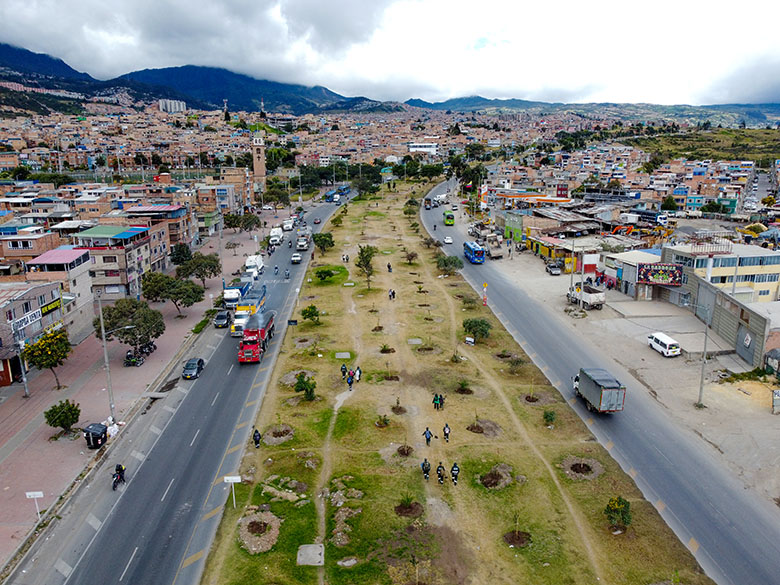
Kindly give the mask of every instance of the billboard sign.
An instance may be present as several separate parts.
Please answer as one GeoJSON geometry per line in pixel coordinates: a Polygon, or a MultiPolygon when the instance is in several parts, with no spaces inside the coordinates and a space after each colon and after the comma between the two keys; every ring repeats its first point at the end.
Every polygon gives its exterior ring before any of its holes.
{"type": "Polygon", "coordinates": [[[638,264],[637,269],[637,283],[642,284],[676,286],[682,286],[682,266],[677,264],[651,263],[653,264],[638,264]]]}

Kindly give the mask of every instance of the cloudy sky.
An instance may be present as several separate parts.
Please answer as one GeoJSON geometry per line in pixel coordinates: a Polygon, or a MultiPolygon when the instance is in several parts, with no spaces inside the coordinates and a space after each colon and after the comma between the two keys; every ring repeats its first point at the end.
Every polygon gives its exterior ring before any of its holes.
{"type": "Polygon", "coordinates": [[[0,41],[59,57],[75,68],[102,80],[135,70],[192,64],[222,67],[262,79],[323,86],[342,94],[403,101],[414,96],[433,101],[468,95],[573,102],[594,101],[708,104],[713,103],[780,101],[780,36],[777,32],[780,3],[746,0],[737,3],[720,0],[657,0],[650,2],[559,0],[555,2],[496,0],[131,0],[0,0],[0,41]]]}

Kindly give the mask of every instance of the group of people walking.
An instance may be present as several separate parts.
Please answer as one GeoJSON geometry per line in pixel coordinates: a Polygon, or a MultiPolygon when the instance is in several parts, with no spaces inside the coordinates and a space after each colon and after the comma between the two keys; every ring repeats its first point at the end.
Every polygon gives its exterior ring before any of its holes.
{"type": "Polygon", "coordinates": [[[341,369],[342,376],[342,380],[345,380],[347,382],[350,392],[352,389],[353,383],[359,382],[362,374],[362,370],[359,366],[354,370],[347,368],[346,364],[342,364],[341,369]]]}
{"type": "Polygon", "coordinates": [[[432,401],[435,410],[443,410],[444,402],[445,402],[445,398],[443,394],[434,394],[433,401],[432,401]]]}
{"type": "MultiPolygon", "coordinates": [[[[446,469],[443,465],[443,462],[440,461],[436,469],[438,482],[442,486],[446,477],[446,469]]],[[[457,485],[460,469],[456,462],[454,462],[450,470],[450,476],[454,485],[457,485]]],[[[425,457],[424,460],[421,464],[421,468],[423,472],[425,480],[428,481],[431,468],[431,464],[425,457]]]]}

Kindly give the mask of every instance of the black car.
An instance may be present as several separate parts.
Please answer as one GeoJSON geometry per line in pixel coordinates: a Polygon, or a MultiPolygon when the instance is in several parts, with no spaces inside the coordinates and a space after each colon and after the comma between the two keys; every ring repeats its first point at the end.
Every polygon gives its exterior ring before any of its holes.
{"type": "Polygon", "coordinates": [[[232,317],[230,311],[219,311],[215,317],[213,321],[215,328],[227,328],[232,321],[232,317]]]}
{"type": "Polygon", "coordinates": [[[199,358],[193,358],[187,361],[183,369],[182,376],[185,379],[191,379],[198,378],[200,374],[204,367],[205,363],[203,359],[199,358]]]}

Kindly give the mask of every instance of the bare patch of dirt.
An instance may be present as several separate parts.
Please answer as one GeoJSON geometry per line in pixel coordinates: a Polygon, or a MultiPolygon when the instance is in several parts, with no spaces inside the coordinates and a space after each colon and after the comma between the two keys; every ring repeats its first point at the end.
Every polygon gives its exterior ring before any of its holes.
{"type": "Polygon", "coordinates": [[[408,505],[400,504],[395,506],[394,510],[397,515],[403,517],[416,518],[422,515],[424,510],[422,505],[418,502],[412,502],[408,505]]]}
{"type": "Polygon", "coordinates": [[[457,585],[463,585],[468,582],[469,568],[473,560],[468,550],[464,545],[460,534],[448,527],[441,526],[432,529],[441,547],[434,561],[434,567],[443,573],[445,583],[457,585]]]}
{"type": "Polygon", "coordinates": [[[459,387],[455,389],[455,393],[463,395],[470,395],[474,394],[474,391],[469,387],[459,387]]]}
{"type": "Polygon", "coordinates": [[[405,457],[409,457],[412,453],[414,450],[412,446],[408,445],[400,445],[402,446],[398,447],[397,452],[400,456],[405,457]]]}
{"type": "Polygon", "coordinates": [[[556,398],[554,394],[547,392],[539,392],[532,395],[526,395],[522,397],[526,402],[532,403],[540,406],[545,405],[555,404],[559,402],[556,398]],[[529,400],[529,396],[533,396],[536,400],[529,400]]]}
{"type": "Polygon", "coordinates": [[[317,342],[317,339],[311,338],[300,338],[295,340],[295,349],[302,349],[311,346],[317,342]]]}
{"type": "Polygon", "coordinates": [[[538,402],[539,398],[535,395],[534,395],[529,394],[524,397],[525,401],[530,403],[534,403],[538,402]]]}
{"type": "Polygon", "coordinates": [[[278,445],[290,440],[294,437],[294,431],[292,427],[286,424],[273,425],[270,429],[263,434],[263,442],[267,445],[278,445]]]}
{"type": "Polygon", "coordinates": [[[296,382],[296,378],[299,373],[304,373],[308,377],[314,377],[316,373],[312,371],[299,369],[301,370],[294,370],[289,372],[280,378],[279,383],[283,385],[293,387],[296,382]]]}
{"type": "Polygon", "coordinates": [[[503,539],[510,547],[521,548],[531,544],[531,537],[530,533],[521,531],[513,530],[503,535],[503,539]]]}
{"type": "Polygon", "coordinates": [[[398,405],[396,405],[391,408],[392,412],[397,415],[402,415],[406,413],[407,411],[405,407],[398,405]]]}
{"type": "Polygon", "coordinates": [[[429,353],[434,351],[436,349],[433,347],[421,347],[417,349],[418,352],[423,353],[429,353]]]}
{"type": "Polygon", "coordinates": [[[434,321],[434,319],[429,317],[424,317],[424,320],[429,321],[434,321]]]}
{"type": "Polygon", "coordinates": [[[239,520],[238,524],[239,530],[239,539],[241,546],[251,554],[256,554],[270,550],[277,541],[281,524],[283,520],[275,516],[269,511],[259,511],[258,506],[249,506],[247,509],[247,514],[239,520]]]}
{"type": "Polygon", "coordinates": [[[388,375],[383,378],[384,381],[399,381],[400,379],[398,375],[388,375]]]}
{"type": "Polygon", "coordinates": [[[425,283],[422,281],[421,281],[416,280],[412,282],[415,284],[421,285],[425,283]]]}
{"type": "Polygon", "coordinates": [[[395,348],[389,347],[385,348],[381,348],[380,350],[380,353],[384,354],[395,353],[395,348]]]}
{"type": "Polygon", "coordinates": [[[480,477],[480,483],[487,488],[497,490],[508,486],[513,482],[512,469],[508,464],[502,463],[496,465],[485,474],[480,477]]]}
{"type": "Polygon", "coordinates": [[[380,332],[384,329],[383,326],[379,325],[373,328],[372,327],[372,332],[380,332]]]}
{"type": "Polygon", "coordinates": [[[425,304],[426,303],[422,304],[418,304],[418,307],[430,307],[430,304],[425,304]]]}
{"type": "Polygon", "coordinates": [[[560,464],[566,474],[570,479],[577,480],[592,480],[604,473],[604,469],[601,463],[594,459],[569,456],[560,464]]]}
{"type": "Polygon", "coordinates": [[[493,438],[500,436],[502,432],[501,426],[493,421],[486,419],[478,419],[466,428],[468,430],[475,433],[482,434],[486,437],[493,438]]]}
{"type": "Polygon", "coordinates": [[[506,360],[513,357],[513,354],[505,350],[497,354],[495,354],[495,357],[501,360],[506,360]]]}

